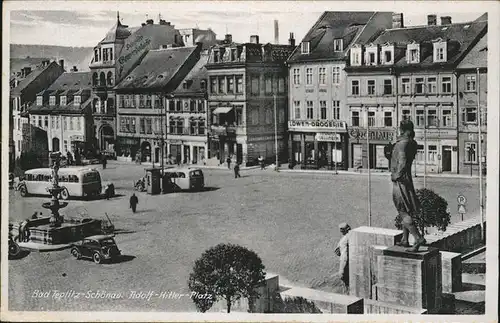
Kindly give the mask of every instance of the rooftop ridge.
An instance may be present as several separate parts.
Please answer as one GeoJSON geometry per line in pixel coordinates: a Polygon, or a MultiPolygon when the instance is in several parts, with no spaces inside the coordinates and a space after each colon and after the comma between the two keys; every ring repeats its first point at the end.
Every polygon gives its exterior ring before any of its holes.
{"type": "Polygon", "coordinates": [[[407,30],[412,29],[427,28],[431,27],[432,28],[446,27],[450,27],[462,25],[468,25],[473,24],[484,23],[488,21],[486,20],[482,20],[480,21],[475,21],[465,22],[455,23],[443,25],[420,25],[412,26],[397,28],[388,28],[383,31],[383,32],[397,30],[407,30]]]}

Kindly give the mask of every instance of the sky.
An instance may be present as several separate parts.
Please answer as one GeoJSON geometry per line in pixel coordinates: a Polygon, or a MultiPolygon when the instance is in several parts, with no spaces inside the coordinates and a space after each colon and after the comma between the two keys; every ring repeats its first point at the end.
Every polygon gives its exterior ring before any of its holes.
{"type": "Polygon", "coordinates": [[[153,19],[157,24],[159,15],[164,19],[171,22],[177,28],[192,28],[197,27],[203,29],[211,28],[217,35],[217,39],[222,39],[226,33],[232,34],[235,42],[244,42],[249,40],[250,35],[257,34],[262,42],[274,42],[274,19],[279,21],[279,43],[286,43],[290,32],[294,33],[298,43],[324,11],[359,10],[369,11],[380,10],[402,12],[406,26],[427,24],[427,14],[437,14],[439,23],[439,16],[451,16],[454,23],[474,20],[486,10],[468,10],[461,7],[433,6],[422,4],[417,7],[389,7],[373,8],[366,5],[384,2],[357,2],[347,7],[329,2],[284,3],[280,2],[244,2],[229,6],[232,2],[218,2],[202,3],[186,1],[173,3],[163,2],[146,2],[134,3],[122,1],[96,5],[101,2],[94,2],[90,5],[68,1],[72,3],[69,7],[67,3],[54,2],[58,5],[30,5],[30,10],[10,10],[10,43],[19,44],[35,44],[86,47],[93,47],[101,40],[109,29],[115,24],[117,11],[119,11],[121,22],[132,27],[138,26],[147,19],[153,19]]]}

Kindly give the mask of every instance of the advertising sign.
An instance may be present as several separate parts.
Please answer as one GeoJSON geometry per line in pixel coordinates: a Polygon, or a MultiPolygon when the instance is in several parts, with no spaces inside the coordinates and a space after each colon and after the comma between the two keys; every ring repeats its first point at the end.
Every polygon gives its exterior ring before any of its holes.
{"type": "Polygon", "coordinates": [[[315,137],[315,140],[321,142],[341,142],[341,139],[340,134],[330,133],[317,133],[315,137]]]}
{"type": "MultiPolygon", "coordinates": [[[[382,129],[369,129],[369,139],[372,140],[388,141],[389,142],[395,140],[394,135],[395,131],[394,130],[382,129]]],[[[348,131],[350,139],[366,140],[367,138],[367,133],[366,128],[350,128],[348,131]]]]}
{"type": "Polygon", "coordinates": [[[338,120],[289,120],[288,125],[289,129],[294,130],[302,130],[307,129],[316,130],[314,129],[321,130],[330,130],[345,131],[346,127],[346,122],[338,120]]]}

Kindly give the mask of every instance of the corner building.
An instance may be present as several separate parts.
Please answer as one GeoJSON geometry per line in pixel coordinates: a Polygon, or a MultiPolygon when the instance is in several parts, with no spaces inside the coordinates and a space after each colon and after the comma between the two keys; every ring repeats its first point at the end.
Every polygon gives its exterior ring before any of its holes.
{"type": "Polygon", "coordinates": [[[349,50],[354,43],[363,44],[385,29],[391,27],[392,21],[392,12],[324,12],[288,59],[290,84],[289,88],[288,153],[293,162],[303,168],[334,168],[335,162],[340,169],[348,169],[348,145],[349,139],[346,124],[348,116],[346,105],[346,75],[344,70],[348,61],[349,50]]]}

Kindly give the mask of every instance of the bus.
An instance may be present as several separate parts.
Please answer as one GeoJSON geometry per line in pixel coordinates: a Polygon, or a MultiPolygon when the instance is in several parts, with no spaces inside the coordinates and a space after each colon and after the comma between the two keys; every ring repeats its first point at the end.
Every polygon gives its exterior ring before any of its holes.
{"type": "MultiPolygon", "coordinates": [[[[102,185],[100,173],[95,169],[84,167],[68,167],[58,169],[59,186],[64,188],[59,197],[65,200],[71,197],[88,197],[101,195],[102,185]]],[[[52,168],[39,168],[26,171],[23,179],[17,187],[23,197],[31,195],[50,195],[48,189],[52,184],[51,180],[52,172],[52,168]]]]}
{"type": "Polygon", "coordinates": [[[171,190],[203,190],[205,184],[204,181],[204,175],[201,169],[197,168],[190,168],[173,168],[165,169],[164,174],[164,179],[168,181],[171,185],[171,190]]]}

